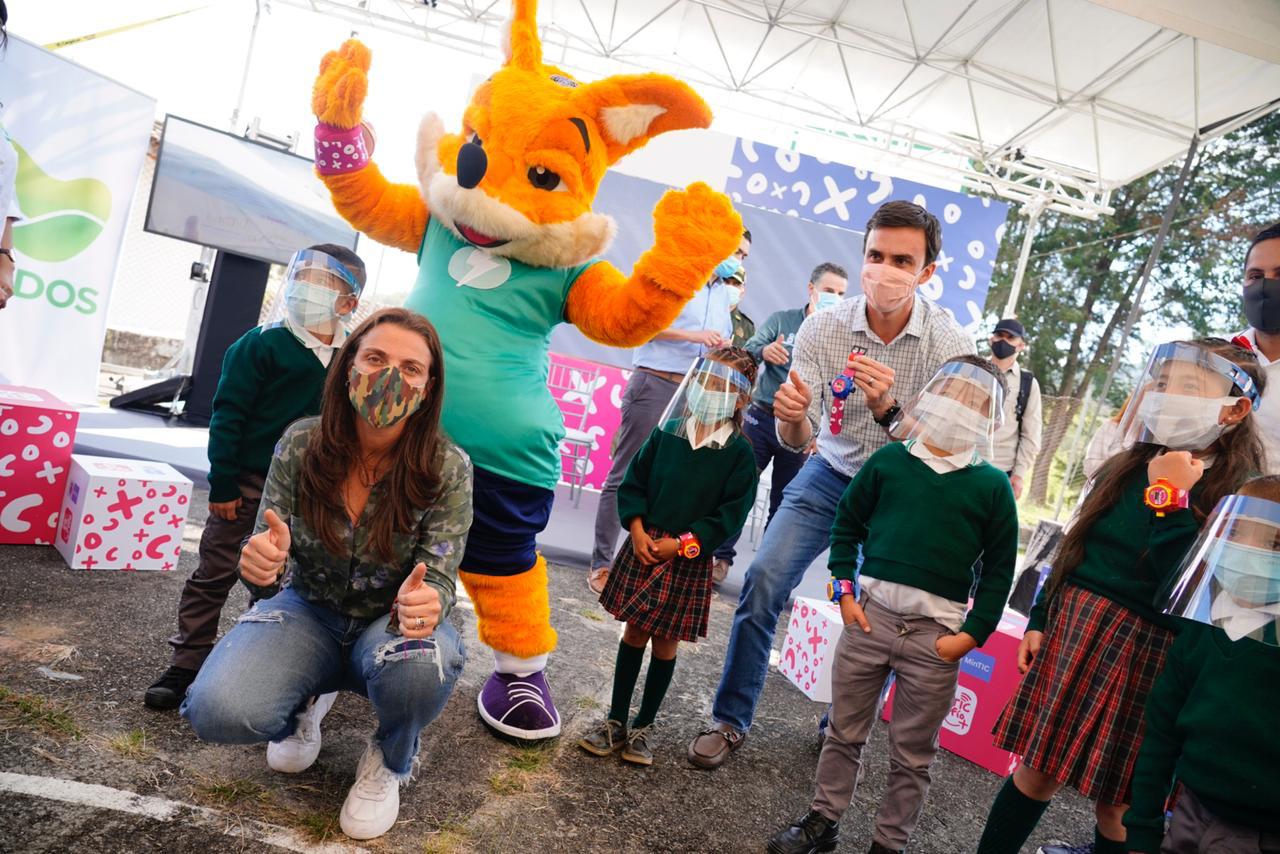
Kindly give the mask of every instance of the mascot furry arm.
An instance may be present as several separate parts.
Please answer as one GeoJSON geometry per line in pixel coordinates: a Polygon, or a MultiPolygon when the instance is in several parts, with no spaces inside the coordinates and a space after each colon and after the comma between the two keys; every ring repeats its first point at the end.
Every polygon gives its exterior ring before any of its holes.
{"type": "MultiPolygon", "coordinates": [[[[483,227],[500,233],[505,242],[494,247],[473,239],[479,247],[538,266],[566,266],[583,263],[606,250],[615,230],[612,221],[589,210],[606,168],[662,131],[710,126],[711,110],[687,85],[661,74],[617,76],[582,85],[553,67],[543,65],[534,23],[535,3],[517,0],[510,32],[512,51],[507,65],[478,89],[465,113],[463,134],[446,134],[436,115],[426,116],[419,131],[418,168],[421,187],[389,182],[372,161],[354,172],[322,175],[339,213],[359,231],[380,242],[415,253],[421,244],[431,212],[431,179],[439,173],[456,177],[463,148],[478,140],[487,162],[482,190],[513,210],[496,212],[477,209],[436,213],[464,237],[484,236],[483,227]],[[553,201],[530,181],[528,172],[540,168],[561,179],[553,201]],[[467,212],[484,222],[458,227],[467,212]]],[[[699,182],[684,190],[667,191],[654,210],[655,241],[628,276],[606,262],[593,264],[573,283],[565,317],[595,342],[633,348],[669,326],[685,303],[710,278],[715,266],[735,250],[742,235],[741,221],[726,197],[699,182]]],[[[312,109],[321,123],[342,129],[359,129],[371,56],[364,44],[351,40],[325,56],[313,93],[312,109]]]]}

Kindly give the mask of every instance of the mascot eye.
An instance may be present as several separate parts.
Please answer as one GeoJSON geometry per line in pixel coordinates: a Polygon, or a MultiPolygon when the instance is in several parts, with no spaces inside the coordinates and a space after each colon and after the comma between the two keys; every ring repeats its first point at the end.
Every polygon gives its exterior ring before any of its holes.
{"type": "Polygon", "coordinates": [[[536,188],[547,191],[562,191],[566,189],[562,183],[560,176],[556,173],[541,166],[536,166],[529,169],[528,176],[530,183],[536,188]]]}

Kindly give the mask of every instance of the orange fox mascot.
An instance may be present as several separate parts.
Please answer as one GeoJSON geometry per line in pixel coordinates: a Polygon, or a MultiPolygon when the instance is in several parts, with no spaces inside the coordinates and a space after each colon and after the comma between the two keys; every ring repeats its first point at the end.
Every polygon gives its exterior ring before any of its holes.
{"type": "Polygon", "coordinates": [[[475,464],[474,518],[459,573],[478,615],[480,637],[495,653],[496,667],[477,699],[482,720],[501,735],[526,740],[558,736],[561,724],[543,673],[557,636],[550,623],[546,562],[535,550],[535,537],[546,527],[560,470],[562,418],[547,388],[549,336],[554,325],[567,320],[596,342],[619,347],[637,347],[665,328],[739,244],[743,225],[726,197],[701,183],[665,194],[654,210],[655,241],[628,276],[597,258],[614,235],[615,222],[590,208],[607,167],[663,131],[709,126],[710,109],[687,85],[661,74],[623,75],[587,84],[542,61],[534,0],[515,0],[505,45],[507,63],[473,93],[460,133],[446,133],[439,117],[429,113],[420,124],[416,158],[418,186],[390,184],[369,157],[373,136],[361,119],[371,53],[355,39],[323,58],[313,94],[317,167],[339,213],[359,231],[380,242],[418,254],[420,275],[405,305],[434,321],[443,341],[446,365],[444,426],[475,464]]]}

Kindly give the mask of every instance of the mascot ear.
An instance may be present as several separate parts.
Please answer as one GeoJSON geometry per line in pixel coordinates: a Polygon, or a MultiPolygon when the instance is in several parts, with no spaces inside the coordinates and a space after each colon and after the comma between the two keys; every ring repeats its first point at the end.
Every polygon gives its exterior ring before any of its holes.
{"type": "Polygon", "coordinates": [[[689,86],[669,76],[658,74],[613,76],[584,86],[578,98],[587,113],[594,118],[597,128],[605,143],[610,165],[659,134],[674,130],[709,127],[712,115],[709,107],[689,86]]]}
{"type": "Polygon", "coordinates": [[[536,19],[536,0],[514,0],[511,16],[505,24],[502,37],[502,46],[505,58],[505,65],[529,71],[539,71],[542,65],[542,54],[536,19]]]}

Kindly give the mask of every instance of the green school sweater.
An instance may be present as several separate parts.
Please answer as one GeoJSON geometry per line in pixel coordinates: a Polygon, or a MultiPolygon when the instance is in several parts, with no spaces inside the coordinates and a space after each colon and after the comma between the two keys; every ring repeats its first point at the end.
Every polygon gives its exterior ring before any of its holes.
{"type": "Polygon", "coordinates": [[[1181,621],[1180,632],[1170,650],[1164,669],[1156,680],[1147,702],[1145,735],[1137,758],[1132,787],[1132,803],[1124,818],[1130,850],[1157,853],[1160,848],[1164,827],[1164,804],[1175,777],[1185,784],[1215,817],[1270,833],[1280,832],[1280,790],[1275,780],[1280,763],[1280,739],[1276,738],[1277,687],[1280,683],[1280,649],[1247,638],[1232,642],[1222,630],[1197,622],[1181,621]]]}
{"type": "Polygon", "coordinates": [[[229,502],[241,497],[236,478],[242,471],[266,476],[277,444],[288,425],[302,417],[318,415],[327,368],[283,325],[252,329],[231,345],[224,356],[222,372],[213,402],[213,412],[209,426],[210,502],[229,502]]]}
{"type": "Polygon", "coordinates": [[[722,449],[708,448],[693,449],[687,440],[656,427],[633,459],[617,492],[618,512],[623,527],[628,529],[632,520],[640,516],[646,523],[676,535],[690,530],[698,537],[704,554],[709,555],[730,537],[742,529],[756,497],[758,475],[750,443],[739,433],[722,449]]]}
{"type": "Polygon", "coordinates": [[[834,578],[853,579],[858,573],[859,545],[863,556],[861,574],[914,587],[956,602],[967,602],[974,583],[973,564],[981,557],[984,564],[972,607],[961,628],[982,645],[997,626],[1012,583],[1018,540],[1017,510],[1008,475],[985,462],[941,475],[910,453],[905,443],[894,442],[874,452],[850,483],[838,505],[832,530],[829,566],[834,578]]]}
{"type": "MultiPolygon", "coordinates": [[[[1067,582],[1103,596],[1132,611],[1149,621],[1164,625],[1169,623],[1153,608],[1153,600],[1165,580],[1177,570],[1198,534],[1198,525],[1191,509],[1168,512],[1161,518],[1143,502],[1148,481],[1146,470],[1140,470],[1123,486],[1117,503],[1097,520],[1087,535],[1082,562],[1068,578],[1067,582]]],[[[1047,585],[1041,591],[1029,616],[1028,630],[1043,631],[1047,619],[1049,602],[1044,598],[1047,585]]],[[[1192,489],[1192,501],[1198,496],[1198,489],[1192,489]]]]}

